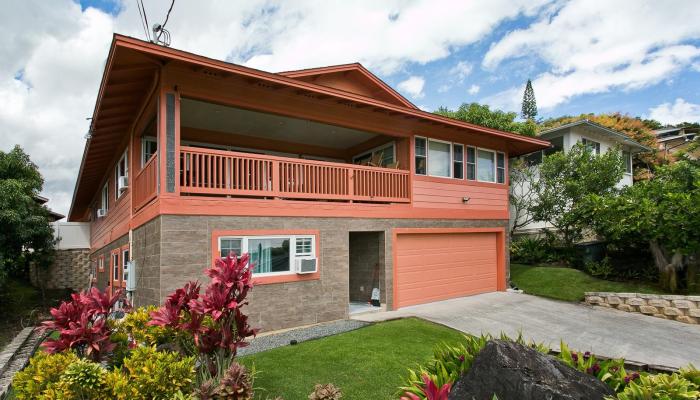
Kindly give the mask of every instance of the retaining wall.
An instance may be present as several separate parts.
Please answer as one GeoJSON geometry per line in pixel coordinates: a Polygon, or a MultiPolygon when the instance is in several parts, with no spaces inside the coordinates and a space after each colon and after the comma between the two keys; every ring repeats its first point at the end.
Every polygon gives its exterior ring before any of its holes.
{"type": "Polygon", "coordinates": [[[596,292],[585,292],[585,302],[588,304],[617,309],[622,311],[639,313],[665,319],[670,319],[685,323],[694,324],[700,323],[700,296],[664,295],[632,293],[596,292]]]}

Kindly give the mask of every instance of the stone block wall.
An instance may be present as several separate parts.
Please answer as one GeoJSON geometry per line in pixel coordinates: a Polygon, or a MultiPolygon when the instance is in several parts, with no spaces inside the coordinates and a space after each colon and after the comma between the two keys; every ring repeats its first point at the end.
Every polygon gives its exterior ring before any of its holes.
{"type": "Polygon", "coordinates": [[[31,282],[34,286],[38,286],[40,282],[48,289],[70,289],[78,291],[88,288],[90,284],[90,274],[91,270],[90,261],[90,249],[67,249],[56,251],[54,262],[48,269],[39,268],[38,270],[33,264],[30,269],[31,282]]]}
{"type": "Polygon", "coordinates": [[[617,309],[622,311],[639,313],[660,318],[675,320],[683,323],[696,324],[700,324],[700,296],[665,295],[630,293],[598,292],[585,292],[585,302],[588,304],[617,309]]]}

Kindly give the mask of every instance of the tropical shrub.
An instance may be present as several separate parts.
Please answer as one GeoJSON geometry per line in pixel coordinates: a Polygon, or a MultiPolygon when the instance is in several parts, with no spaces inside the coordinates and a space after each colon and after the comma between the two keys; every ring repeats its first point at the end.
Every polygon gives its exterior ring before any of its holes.
{"type": "Polygon", "coordinates": [[[83,359],[79,359],[74,361],[66,368],[57,384],[49,388],[43,394],[42,398],[47,400],[52,399],[97,399],[104,398],[107,393],[104,378],[108,371],[99,364],[83,359]]]}
{"type": "Polygon", "coordinates": [[[622,392],[617,394],[617,399],[622,400],[657,400],[673,400],[696,399],[700,398],[700,392],[698,389],[698,385],[682,377],[679,373],[669,374],[642,375],[637,382],[631,382],[622,392]]]}
{"type": "Polygon", "coordinates": [[[585,262],[584,267],[584,271],[590,275],[596,277],[603,279],[609,279],[615,274],[615,270],[611,264],[609,259],[610,258],[606,257],[599,262],[593,261],[589,261],[585,262]]]}
{"type": "Polygon", "coordinates": [[[639,373],[627,373],[624,367],[624,360],[619,359],[599,360],[589,352],[579,353],[570,350],[566,344],[562,341],[560,345],[560,352],[557,358],[567,365],[580,371],[593,376],[605,383],[616,392],[620,392],[631,382],[639,378],[639,373]]]}
{"type": "Polygon", "coordinates": [[[109,339],[113,330],[107,319],[109,315],[114,309],[116,302],[120,299],[122,291],[120,290],[112,296],[93,287],[92,290],[70,295],[72,300],[63,302],[58,307],[50,310],[53,319],[42,323],[42,329],[59,332],[58,338],[49,338],[41,346],[49,353],[56,353],[72,349],[80,358],[88,358],[94,361],[99,361],[103,359],[115,348],[115,344],[109,339]]]}
{"type": "Polygon", "coordinates": [[[448,400],[448,397],[451,390],[451,384],[447,383],[439,387],[430,378],[428,375],[423,375],[422,378],[423,382],[423,386],[420,388],[422,397],[413,393],[407,392],[404,397],[401,397],[401,400],[419,400],[422,398],[429,400],[448,400]]]}
{"type": "MultiPolygon", "coordinates": [[[[218,259],[213,267],[204,271],[211,279],[203,295],[200,294],[200,283],[190,282],[170,295],[163,306],[150,314],[152,319],[148,324],[152,326],[166,327],[185,334],[191,338],[198,357],[198,363],[206,369],[211,377],[220,377],[223,371],[227,370],[236,354],[238,348],[246,345],[245,339],[257,332],[248,325],[248,318],[241,310],[247,304],[246,297],[252,286],[252,266],[248,265],[249,255],[245,254],[239,258],[234,255],[230,255],[224,259],[218,259]]],[[[190,344],[187,340],[181,343],[183,348],[188,348],[190,344]]]]}
{"type": "Polygon", "coordinates": [[[529,236],[513,240],[510,246],[510,254],[512,262],[527,264],[536,264],[544,262],[549,262],[556,261],[556,257],[548,240],[544,238],[540,238],[529,236]]]}
{"type": "Polygon", "coordinates": [[[59,382],[61,376],[68,366],[79,358],[71,351],[58,354],[50,354],[43,351],[38,351],[30,360],[28,366],[14,375],[12,385],[15,397],[19,400],[28,400],[40,398],[45,390],[59,382]]]}
{"type": "Polygon", "coordinates": [[[154,325],[149,324],[151,313],[158,310],[158,306],[140,307],[131,311],[121,320],[115,323],[115,333],[125,336],[132,342],[137,345],[142,344],[148,346],[158,346],[169,342],[173,340],[174,333],[170,330],[162,326],[154,325]]]}
{"type": "Polygon", "coordinates": [[[326,384],[316,384],[312,393],[308,397],[309,400],[339,400],[342,398],[342,394],[341,390],[330,383],[326,384]]]}
{"type": "Polygon", "coordinates": [[[129,383],[137,391],[136,399],[160,399],[170,398],[180,390],[189,391],[194,381],[195,373],[195,357],[184,357],[177,353],[165,351],[158,351],[153,347],[142,346],[134,349],[128,358],[124,359],[124,367],[128,373],[129,383]]]}

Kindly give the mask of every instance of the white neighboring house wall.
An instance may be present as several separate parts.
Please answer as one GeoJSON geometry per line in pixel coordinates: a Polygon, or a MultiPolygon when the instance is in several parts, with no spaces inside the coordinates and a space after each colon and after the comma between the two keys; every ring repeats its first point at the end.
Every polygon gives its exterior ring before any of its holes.
{"type": "MultiPolygon", "coordinates": [[[[581,142],[584,138],[595,142],[600,143],[600,154],[603,154],[612,148],[620,146],[622,151],[629,151],[632,155],[651,150],[634,141],[621,133],[613,131],[588,121],[583,120],[541,133],[540,138],[550,141],[562,136],[563,142],[563,151],[567,152],[577,143],[581,142]]],[[[545,222],[537,221],[528,224],[518,229],[515,234],[535,234],[544,230],[553,229],[551,225],[545,222]]],[[[617,187],[621,188],[633,185],[633,173],[625,171],[620,181],[618,182],[617,187]]],[[[521,188],[522,192],[529,190],[529,187],[525,186],[521,188]]],[[[513,210],[511,207],[511,221],[514,216],[513,210]]],[[[517,189],[515,195],[522,194],[517,189]]]]}
{"type": "Polygon", "coordinates": [[[53,222],[52,225],[54,229],[54,236],[58,241],[56,247],[57,250],[86,249],[90,248],[90,222],[53,222]]]}

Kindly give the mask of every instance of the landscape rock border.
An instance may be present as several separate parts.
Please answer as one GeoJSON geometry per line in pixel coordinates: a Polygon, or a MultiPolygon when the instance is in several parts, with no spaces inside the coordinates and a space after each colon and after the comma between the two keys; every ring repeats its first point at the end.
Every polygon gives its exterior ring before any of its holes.
{"type": "Polygon", "coordinates": [[[30,358],[34,354],[46,335],[38,329],[31,327],[27,327],[22,330],[0,353],[0,399],[4,399],[8,393],[14,374],[24,368],[28,363],[30,358]]]}
{"type": "Polygon", "coordinates": [[[666,295],[635,293],[597,292],[585,292],[585,303],[602,307],[611,308],[627,312],[639,313],[659,318],[674,320],[680,322],[690,324],[700,324],[700,296],[666,295]]]}

